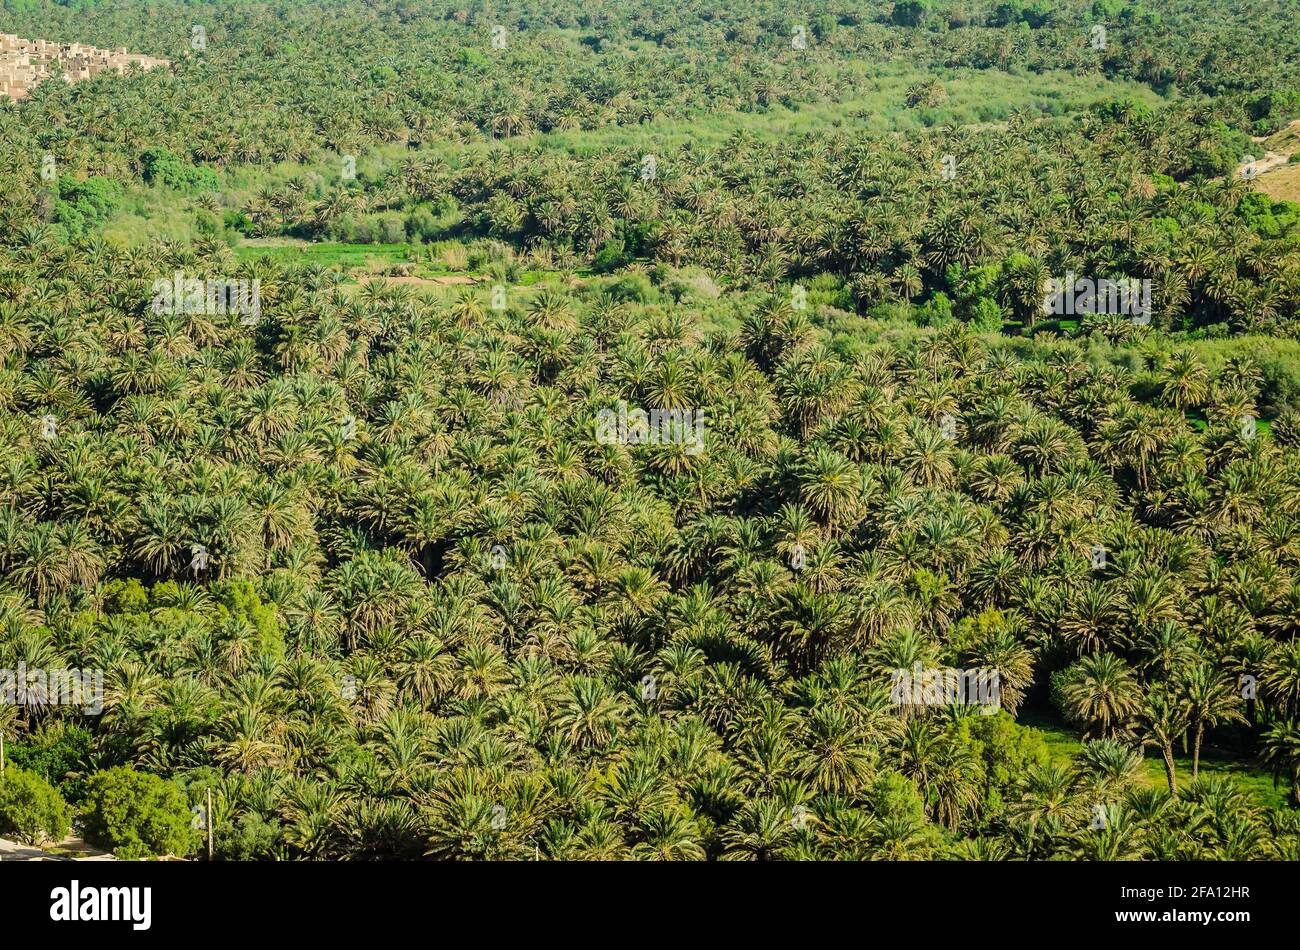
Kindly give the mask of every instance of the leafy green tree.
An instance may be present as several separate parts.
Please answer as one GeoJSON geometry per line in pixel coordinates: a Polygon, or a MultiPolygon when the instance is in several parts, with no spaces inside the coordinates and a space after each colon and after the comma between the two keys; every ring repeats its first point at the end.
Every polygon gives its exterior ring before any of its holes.
{"type": "Polygon", "coordinates": [[[121,766],[92,774],[87,781],[82,813],[87,839],[128,861],[162,855],[187,856],[198,844],[197,834],[192,827],[192,815],[183,794],[177,786],[154,775],[121,766]]]}
{"type": "Polygon", "coordinates": [[[21,768],[36,773],[55,786],[63,797],[74,802],[80,800],[85,775],[89,772],[93,758],[92,748],[94,737],[90,730],[74,722],[54,720],[38,729],[21,742],[6,744],[7,761],[21,768]]]}
{"type": "Polygon", "coordinates": [[[909,27],[916,27],[921,25],[929,13],[929,4],[923,0],[901,0],[895,3],[890,15],[891,20],[895,25],[909,27]]]}
{"type": "Polygon", "coordinates": [[[11,765],[0,775],[0,834],[8,835],[27,845],[38,845],[48,841],[57,843],[67,835],[72,811],[54,787],[39,775],[11,765]]]}

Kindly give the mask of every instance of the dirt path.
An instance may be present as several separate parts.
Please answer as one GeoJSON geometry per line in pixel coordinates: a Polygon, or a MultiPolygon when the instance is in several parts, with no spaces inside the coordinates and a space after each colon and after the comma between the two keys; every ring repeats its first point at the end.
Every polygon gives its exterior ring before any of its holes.
{"type": "Polygon", "coordinates": [[[1243,177],[1257,178],[1281,166],[1288,164],[1290,157],[1290,153],[1280,153],[1272,151],[1267,151],[1263,158],[1257,159],[1253,162],[1253,174],[1245,175],[1246,170],[1250,167],[1249,164],[1243,164],[1239,170],[1243,177]]]}
{"type": "Polygon", "coordinates": [[[22,844],[8,839],[0,838],[0,861],[116,861],[112,854],[92,848],[83,840],[74,836],[69,836],[53,848],[58,850],[45,850],[22,844]]]}
{"type": "MultiPolygon", "coordinates": [[[[1255,178],[1288,164],[1293,153],[1300,149],[1300,120],[1292,120],[1287,126],[1268,137],[1252,136],[1252,141],[1261,145],[1271,144],[1275,147],[1266,149],[1263,158],[1254,158],[1254,174],[1250,177],[1255,178]]],[[[1243,163],[1242,169],[1248,166],[1243,163]]]]}
{"type": "Polygon", "coordinates": [[[1300,150],[1300,120],[1293,120],[1286,127],[1269,137],[1253,137],[1253,141],[1265,147],[1264,157],[1256,161],[1253,174],[1250,178],[1254,188],[1268,195],[1275,200],[1300,201],[1300,164],[1290,161],[1293,154],[1300,150]]]}
{"type": "Polygon", "coordinates": [[[439,286],[472,285],[482,282],[485,278],[462,275],[449,275],[426,278],[411,276],[384,276],[384,280],[390,283],[420,286],[439,286]]]}
{"type": "Polygon", "coordinates": [[[32,861],[36,860],[63,861],[71,859],[63,857],[7,839],[0,838],[0,861],[32,861]]]}

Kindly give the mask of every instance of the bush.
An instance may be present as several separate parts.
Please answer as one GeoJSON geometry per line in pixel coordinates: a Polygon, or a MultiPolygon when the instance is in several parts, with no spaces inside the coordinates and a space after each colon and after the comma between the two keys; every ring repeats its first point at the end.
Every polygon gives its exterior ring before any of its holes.
{"type": "Polygon", "coordinates": [[[27,740],[11,744],[7,749],[9,762],[20,768],[31,772],[51,783],[63,798],[72,801],[79,801],[84,791],[84,773],[88,771],[93,737],[89,730],[76,724],[55,721],[39,729],[27,740]]]}
{"type": "Polygon", "coordinates": [[[282,830],[279,821],[266,819],[256,812],[248,812],[233,821],[225,820],[220,822],[214,830],[215,845],[214,856],[217,860],[246,861],[273,859],[281,842],[282,830]]]}
{"type": "Polygon", "coordinates": [[[610,273],[630,263],[632,259],[625,249],[623,242],[619,241],[610,241],[603,245],[595,256],[592,266],[593,272],[601,274],[610,273]]]}
{"type": "Polygon", "coordinates": [[[264,602],[253,584],[246,580],[228,580],[213,586],[212,590],[216,598],[216,613],[220,621],[231,619],[256,630],[259,654],[276,658],[284,656],[284,635],[276,605],[264,602]]]}
{"type": "Polygon", "coordinates": [[[953,726],[953,732],[984,764],[986,804],[999,813],[1002,809],[1003,793],[1014,789],[1017,783],[1030,769],[1050,764],[1051,756],[1050,751],[1040,732],[1018,724],[1011,715],[1000,711],[993,715],[966,717],[953,726]]]}
{"type": "Polygon", "coordinates": [[[437,240],[443,231],[437,216],[428,207],[419,207],[406,216],[405,223],[405,232],[411,242],[427,242],[437,240]]]}
{"type": "Polygon", "coordinates": [[[124,580],[115,579],[105,584],[105,606],[109,613],[143,613],[149,609],[149,596],[143,585],[138,579],[132,578],[124,580]]]}
{"type": "Polygon", "coordinates": [[[70,808],[50,783],[37,774],[15,767],[8,767],[0,777],[0,832],[28,845],[39,845],[43,840],[60,841],[67,835],[70,824],[70,808]]]}
{"type": "Polygon", "coordinates": [[[223,227],[247,236],[251,236],[255,229],[252,222],[244,212],[232,209],[223,212],[223,227]]]}
{"type": "Polygon", "coordinates": [[[971,318],[969,322],[974,329],[983,333],[991,333],[1000,331],[1006,318],[1005,312],[991,297],[980,297],[971,309],[971,318]]]}
{"type": "Polygon", "coordinates": [[[327,236],[331,239],[342,243],[365,244],[374,243],[373,230],[366,219],[357,217],[351,214],[343,214],[327,229],[327,236]]]}
{"type": "Polygon", "coordinates": [[[914,27],[921,26],[929,12],[929,4],[920,0],[903,0],[896,4],[891,12],[891,22],[896,26],[914,27]]]}
{"type": "Polygon", "coordinates": [[[166,854],[181,856],[190,853],[198,843],[198,835],[191,826],[192,816],[182,792],[176,785],[151,774],[121,766],[91,775],[87,783],[84,811],[86,839],[97,845],[112,851],[121,859],[131,860],[166,854]]]}
{"type": "Polygon", "coordinates": [[[374,232],[376,243],[385,244],[400,244],[406,242],[406,226],[405,219],[398,212],[384,212],[375,218],[374,232]]]}
{"type": "Polygon", "coordinates": [[[101,176],[92,176],[80,181],[64,175],[58,182],[58,197],[54,204],[55,220],[65,226],[70,235],[80,236],[96,228],[116,212],[121,205],[123,196],[121,185],[113,179],[101,176]]]}
{"type": "Polygon", "coordinates": [[[927,327],[939,327],[945,325],[953,320],[953,309],[951,299],[943,291],[938,291],[928,300],[916,309],[916,319],[919,325],[927,327]]]}
{"type": "Polygon", "coordinates": [[[657,294],[647,277],[642,274],[628,274],[613,281],[607,286],[606,291],[614,300],[637,303],[646,303],[656,298],[657,294]]]}
{"type": "Polygon", "coordinates": [[[216,191],[219,186],[219,181],[215,173],[210,168],[192,166],[163,147],[145,151],[141,156],[142,176],[146,182],[188,192],[216,191]]]}

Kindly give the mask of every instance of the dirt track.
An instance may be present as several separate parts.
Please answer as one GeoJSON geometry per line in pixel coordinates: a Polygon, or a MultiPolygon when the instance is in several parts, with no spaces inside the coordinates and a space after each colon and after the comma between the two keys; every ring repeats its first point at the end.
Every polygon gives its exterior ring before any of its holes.
{"type": "Polygon", "coordinates": [[[66,853],[57,854],[16,842],[8,839],[0,838],[0,861],[116,861],[114,855],[91,848],[79,839],[70,837],[58,846],[66,853]]]}
{"type": "Polygon", "coordinates": [[[387,276],[382,279],[391,283],[421,286],[439,286],[472,285],[482,282],[483,278],[460,275],[452,275],[439,277],[425,278],[410,276],[387,276]]]}

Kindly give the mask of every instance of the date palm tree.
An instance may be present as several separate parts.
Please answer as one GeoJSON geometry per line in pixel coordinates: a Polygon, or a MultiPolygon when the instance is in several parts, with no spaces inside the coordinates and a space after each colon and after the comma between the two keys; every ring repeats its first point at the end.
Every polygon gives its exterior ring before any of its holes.
{"type": "Polygon", "coordinates": [[[1148,693],[1145,705],[1139,716],[1138,727],[1144,743],[1154,744],[1160,751],[1171,796],[1178,798],[1177,776],[1173,750],[1176,742],[1185,735],[1190,723],[1189,711],[1178,696],[1158,687],[1153,687],[1148,693]]]}
{"type": "Polygon", "coordinates": [[[1284,775],[1289,783],[1290,799],[1293,805],[1300,805],[1300,730],[1293,721],[1286,720],[1278,723],[1263,734],[1261,757],[1272,772],[1275,784],[1284,775]]]}
{"type": "Polygon", "coordinates": [[[1104,738],[1117,736],[1127,731],[1131,720],[1140,708],[1137,680],[1129,666],[1118,656],[1105,652],[1084,657],[1066,670],[1062,679],[1061,694],[1067,716],[1086,725],[1085,734],[1097,734],[1104,738]]]}
{"type": "Polygon", "coordinates": [[[1190,668],[1179,684],[1179,690],[1192,730],[1192,779],[1196,780],[1199,769],[1200,751],[1206,728],[1225,723],[1246,722],[1241,710],[1242,699],[1234,683],[1206,662],[1190,668]]]}

